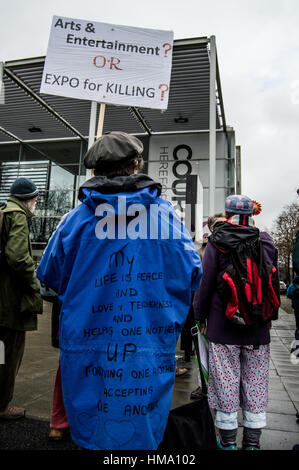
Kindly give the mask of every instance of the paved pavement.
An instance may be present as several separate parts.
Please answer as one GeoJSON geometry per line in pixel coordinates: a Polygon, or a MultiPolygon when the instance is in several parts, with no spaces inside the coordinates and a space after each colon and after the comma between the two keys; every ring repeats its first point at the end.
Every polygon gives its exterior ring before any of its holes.
{"type": "MultiPolygon", "coordinates": [[[[267,427],[263,430],[261,443],[264,450],[291,450],[294,444],[299,444],[299,426],[296,422],[295,414],[299,409],[299,365],[291,364],[290,353],[290,345],[294,337],[295,324],[294,315],[288,314],[281,309],[279,320],[273,323],[273,327],[271,331],[271,351],[270,374],[269,405],[267,415],[267,427]]],[[[45,303],[44,313],[39,319],[39,327],[37,332],[31,332],[27,333],[24,359],[17,378],[14,397],[12,404],[18,406],[22,406],[26,408],[27,417],[34,418],[44,421],[43,432],[47,434],[48,424],[51,408],[53,390],[59,355],[59,351],[51,347],[51,304],[45,303]]],[[[172,403],[172,408],[190,402],[190,393],[198,386],[197,368],[193,359],[185,364],[183,352],[177,351],[180,357],[177,365],[188,368],[188,373],[176,379],[172,403]]],[[[239,419],[239,426],[238,441],[240,446],[242,435],[242,418],[240,412],[239,419]]],[[[0,450],[1,448],[1,433],[3,438],[4,429],[0,423],[0,450]]],[[[34,419],[27,423],[33,425],[34,419]]],[[[28,438],[25,431],[24,439],[28,438]]],[[[59,445],[60,449],[64,448],[59,445]]]]}

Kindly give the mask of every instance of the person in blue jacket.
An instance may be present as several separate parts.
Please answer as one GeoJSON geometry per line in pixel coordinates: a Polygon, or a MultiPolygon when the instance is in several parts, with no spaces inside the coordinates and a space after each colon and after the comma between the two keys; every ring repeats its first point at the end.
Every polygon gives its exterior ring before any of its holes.
{"type": "Polygon", "coordinates": [[[85,167],[94,169],[94,176],[83,184],[79,191],[80,205],[68,214],[51,239],[38,268],[37,275],[42,282],[58,293],[61,310],[60,319],[60,352],[63,399],[73,441],[83,448],[97,450],[107,449],[112,450],[157,449],[163,438],[171,403],[176,368],[175,347],[191,305],[191,292],[198,288],[202,274],[201,261],[190,236],[170,203],[160,197],[161,186],[148,176],[141,173],[143,145],[136,137],[120,132],[111,132],[100,137],[88,151],[84,159],[85,167]]]}

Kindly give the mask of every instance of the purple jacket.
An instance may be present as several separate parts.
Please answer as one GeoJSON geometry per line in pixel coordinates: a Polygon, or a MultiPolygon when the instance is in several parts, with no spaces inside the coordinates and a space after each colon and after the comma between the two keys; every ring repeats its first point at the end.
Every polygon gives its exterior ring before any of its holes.
{"type": "MultiPolygon", "coordinates": [[[[221,275],[230,262],[230,258],[228,254],[223,253],[218,250],[209,241],[205,249],[202,266],[203,268],[203,274],[201,284],[195,294],[193,303],[195,318],[201,322],[207,321],[207,328],[206,335],[208,340],[215,343],[234,345],[250,345],[254,343],[253,335],[251,331],[241,331],[226,318],[225,313],[225,306],[219,294],[219,288],[221,284],[221,275]]],[[[265,232],[261,232],[260,237],[264,247],[265,256],[277,269],[277,264],[278,252],[271,237],[265,232]]],[[[259,345],[270,344],[270,337],[269,324],[261,328],[259,335],[259,345]]]]}

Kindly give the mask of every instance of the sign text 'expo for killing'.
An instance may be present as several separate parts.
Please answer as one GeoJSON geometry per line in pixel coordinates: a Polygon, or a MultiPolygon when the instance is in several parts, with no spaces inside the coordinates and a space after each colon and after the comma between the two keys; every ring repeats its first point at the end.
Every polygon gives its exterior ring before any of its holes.
{"type": "Polygon", "coordinates": [[[169,89],[172,59],[173,39],[173,32],[116,25],[67,18],[54,16],[50,36],[40,92],[51,94],[106,103],[128,106],[146,107],[157,109],[166,109],[168,104],[169,89]]]}

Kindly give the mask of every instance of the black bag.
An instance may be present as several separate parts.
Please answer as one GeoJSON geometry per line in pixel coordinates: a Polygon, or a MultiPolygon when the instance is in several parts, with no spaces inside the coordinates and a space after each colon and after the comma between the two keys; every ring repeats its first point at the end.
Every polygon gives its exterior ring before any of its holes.
{"type": "Polygon", "coordinates": [[[180,453],[182,452],[196,452],[204,450],[217,450],[217,445],[214,425],[206,396],[201,399],[195,401],[171,410],[169,416],[167,425],[163,440],[158,449],[158,452],[180,453]]]}
{"type": "Polygon", "coordinates": [[[182,406],[176,408],[170,411],[168,421],[163,440],[157,450],[160,452],[178,453],[191,451],[195,452],[205,450],[217,450],[217,445],[215,429],[212,415],[208,404],[207,395],[207,387],[200,365],[200,358],[197,339],[193,335],[195,349],[198,361],[200,373],[202,389],[202,398],[182,406]]]}
{"type": "Polygon", "coordinates": [[[278,319],[278,310],[280,305],[279,282],[278,270],[265,257],[262,243],[258,229],[254,227],[240,226],[224,223],[215,227],[213,232],[209,239],[216,248],[230,256],[230,263],[222,274],[222,288],[220,292],[226,306],[225,314],[228,319],[237,326],[244,328],[249,327],[256,330],[273,320],[278,319]]]}

